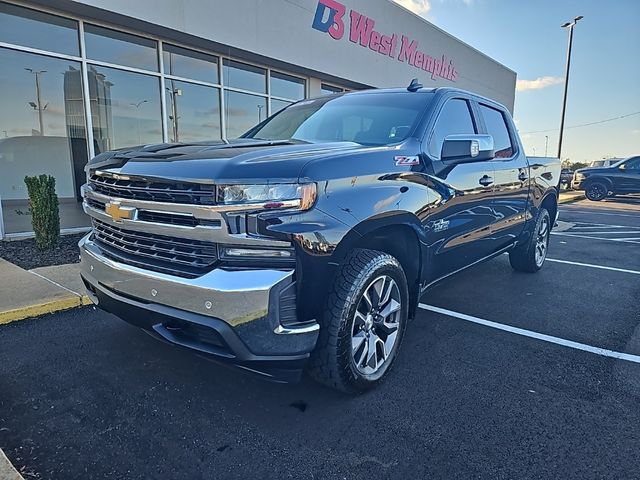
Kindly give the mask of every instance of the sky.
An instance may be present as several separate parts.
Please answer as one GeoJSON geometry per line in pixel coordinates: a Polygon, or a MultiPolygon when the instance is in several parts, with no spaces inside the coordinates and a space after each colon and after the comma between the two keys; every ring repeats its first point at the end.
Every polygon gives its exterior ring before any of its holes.
{"type": "Polygon", "coordinates": [[[640,0],[394,0],[400,4],[425,18],[432,23],[515,71],[518,76],[514,117],[528,155],[544,156],[548,136],[547,156],[556,156],[562,102],[568,35],[568,30],[559,26],[579,15],[585,17],[575,26],[566,117],[566,129],[564,135],[562,158],[577,162],[589,162],[600,158],[621,157],[640,154],[640,12],[640,0]],[[625,118],[589,126],[575,127],[621,116],[625,118]]]}

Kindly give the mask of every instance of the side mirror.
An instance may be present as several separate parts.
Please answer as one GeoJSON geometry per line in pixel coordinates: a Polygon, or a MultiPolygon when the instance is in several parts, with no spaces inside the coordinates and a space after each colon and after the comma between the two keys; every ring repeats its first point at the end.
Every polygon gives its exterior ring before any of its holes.
{"type": "Polygon", "coordinates": [[[441,153],[441,160],[446,163],[453,164],[471,163],[495,159],[494,142],[492,135],[480,134],[465,134],[463,135],[448,135],[444,140],[441,153]]]}

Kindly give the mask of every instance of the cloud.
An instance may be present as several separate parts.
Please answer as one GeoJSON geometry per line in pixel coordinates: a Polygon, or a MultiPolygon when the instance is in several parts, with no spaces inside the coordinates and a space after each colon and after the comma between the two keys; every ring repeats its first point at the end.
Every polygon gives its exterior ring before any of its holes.
{"type": "Polygon", "coordinates": [[[419,15],[424,16],[428,14],[431,9],[431,4],[429,0],[393,0],[397,3],[407,9],[419,15]]]}
{"type": "Polygon", "coordinates": [[[539,77],[533,80],[517,80],[516,89],[518,91],[538,90],[562,83],[565,79],[562,77],[545,76],[543,77],[539,77]]]}

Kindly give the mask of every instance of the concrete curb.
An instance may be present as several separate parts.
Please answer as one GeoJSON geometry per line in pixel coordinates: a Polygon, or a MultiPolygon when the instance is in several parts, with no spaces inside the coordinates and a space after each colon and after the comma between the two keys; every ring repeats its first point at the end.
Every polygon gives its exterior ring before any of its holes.
{"type": "Polygon", "coordinates": [[[576,202],[585,199],[583,192],[578,194],[573,195],[564,198],[560,197],[558,201],[559,204],[567,204],[576,202]]]}
{"type": "Polygon", "coordinates": [[[24,480],[20,473],[15,469],[2,450],[0,448],[0,480],[24,480]]]}
{"type": "MultiPolygon", "coordinates": [[[[55,300],[43,303],[31,305],[17,309],[0,312],[0,325],[43,315],[47,314],[93,304],[87,295],[83,295],[55,300]]],[[[0,480],[5,480],[1,475],[0,480]]]]}

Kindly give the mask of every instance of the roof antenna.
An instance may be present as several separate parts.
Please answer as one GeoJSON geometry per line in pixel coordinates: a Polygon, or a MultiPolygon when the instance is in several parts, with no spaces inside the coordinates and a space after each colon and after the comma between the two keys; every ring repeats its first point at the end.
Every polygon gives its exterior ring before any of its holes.
{"type": "Polygon", "coordinates": [[[421,83],[420,84],[417,78],[413,78],[409,86],[408,85],[407,90],[411,92],[415,92],[424,87],[423,86],[421,83]]]}

